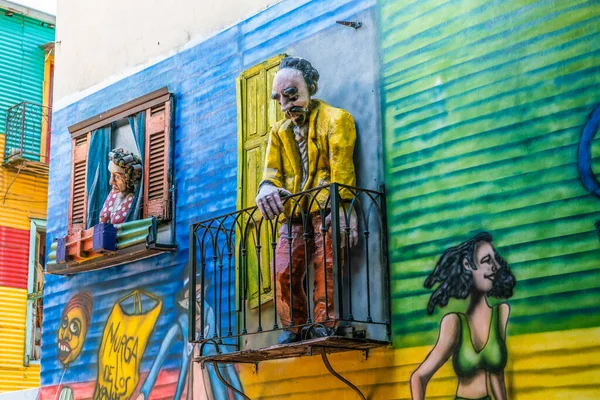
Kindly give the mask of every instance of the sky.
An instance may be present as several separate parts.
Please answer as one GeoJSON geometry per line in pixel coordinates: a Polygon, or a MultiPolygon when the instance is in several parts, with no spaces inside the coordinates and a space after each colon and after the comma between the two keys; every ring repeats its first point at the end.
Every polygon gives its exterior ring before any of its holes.
{"type": "Polygon", "coordinates": [[[20,4],[24,6],[38,10],[56,16],[56,4],[57,0],[9,0],[15,3],[20,4]]]}

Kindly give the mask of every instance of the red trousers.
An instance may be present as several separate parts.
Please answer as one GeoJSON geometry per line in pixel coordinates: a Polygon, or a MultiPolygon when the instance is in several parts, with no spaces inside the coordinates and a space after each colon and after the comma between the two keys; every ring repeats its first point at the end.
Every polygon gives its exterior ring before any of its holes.
{"type": "MultiPolygon", "coordinates": [[[[319,322],[332,321],[324,325],[334,326],[334,293],[332,239],[330,233],[326,233],[325,247],[324,239],[321,229],[322,220],[320,215],[312,216],[312,226],[306,227],[310,236],[305,242],[303,227],[301,223],[291,223],[291,239],[288,239],[288,224],[283,224],[279,231],[279,236],[275,252],[276,282],[276,297],[277,311],[280,321],[284,328],[289,328],[293,321],[293,326],[299,326],[307,323],[309,316],[309,310],[306,292],[304,286],[304,281],[307,271],[307,267],[312,263],[314,267],[313,311],[312,322],[319,322]],[[290,240],[291,242],[291,258],[290,255],[290,240]],[[289,311],[293,308],[293,314],[289,311]]],[[[290,328],[294,332],[298,333],[302,328],[290,328]]]]}

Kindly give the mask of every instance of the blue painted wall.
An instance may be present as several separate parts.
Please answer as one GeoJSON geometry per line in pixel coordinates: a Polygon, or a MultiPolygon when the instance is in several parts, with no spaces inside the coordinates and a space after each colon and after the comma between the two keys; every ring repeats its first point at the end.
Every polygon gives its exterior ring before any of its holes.
{"type": "MultiPolygon", "coordinates": [[[[373,8],[374,1],[327,0],[311,1],[293,0],[280,3],[222,32],[200,44],[135,74],[56,112],[53,117],[53,130],[49,196],[48,241],[63,236],[67,229],[68,201],[70,171],[66,167],[71,157],[71,144],[68,126],[164,86],[175,94],[176,110],[174,175],[177,193],[176,210],[176,234],[180,252],[100,271],[84,273],[71,277],[48,276],[45,292],[43,341],[42,386],[52,387],[60,383],[90,382],[96,379],[98,350],[108,314],[117,300],[138,287],[162,297],[164,304],[145,353],[140,371],[146,371],[150,368],[166,329],[174,323],[178,315],[175,294],[182,289],[188,246],[188,228],[191,223],[235,209],[237,176],[237,134],[235,78],[245,69],[283,51],[290,46],[335,25],[336,20],[351,19],[353,15],[373,8]],[[88,290],[94,297],[92,324],[81,356],[65,371],[56,356],[56,335],[64,307],[73,294],[88,290]]],[[[181,343],[171,349],[164,368],[180,368],[181,343]]]]}

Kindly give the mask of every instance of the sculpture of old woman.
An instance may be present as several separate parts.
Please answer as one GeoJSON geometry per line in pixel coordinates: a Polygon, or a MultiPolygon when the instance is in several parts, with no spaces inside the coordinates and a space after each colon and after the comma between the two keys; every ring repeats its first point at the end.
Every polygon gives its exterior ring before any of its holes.
{"type": "Polygon", "coordinates": [[[117,224],[125,222],[130,212],[135,212],[131,209],[135,196],[135,190],[136,186],[140,181],[142,174],[142,165],[140,157],[122,148],[115,148],[109,154],[109,164],[108,169],[110,173],[110,180],[111,190],[106,199],[100,213],[100,223],[106,223],[117,224]]]}

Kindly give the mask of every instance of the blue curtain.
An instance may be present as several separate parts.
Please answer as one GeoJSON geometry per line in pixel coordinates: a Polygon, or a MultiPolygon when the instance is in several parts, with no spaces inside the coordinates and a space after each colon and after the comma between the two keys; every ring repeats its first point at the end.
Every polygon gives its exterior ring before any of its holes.
{"type": "MultiPolygon", "coordinates": [[[[129,117],[129,123],[132,130],[137,149],[132,149],[133,152],[139,155],[142,161],[142,171],[144,171],[145,159],[144,160],[145,146],[145,122],[146,112],[142,111],[134,116],[129,117]]],[[[131,208],[127,217],[126,221],[131,221],[141,219],[142,215],[142,211],[143,185],[144,177],[143,175],[135,191],[135,196],[131,208]]]]}
{"type": "Polygon", "coordinates": [[[88,153],[87,174],[87,182],[86,187],[88,199],[87,220],[87,229],[99,223],[99,215],[104,202],[110,191],[109,181],[110,177],[108,169],[108,156],[111,144],[112,129],[109,124],[108,126],[100,128],[92,132],[88,153]]]}

